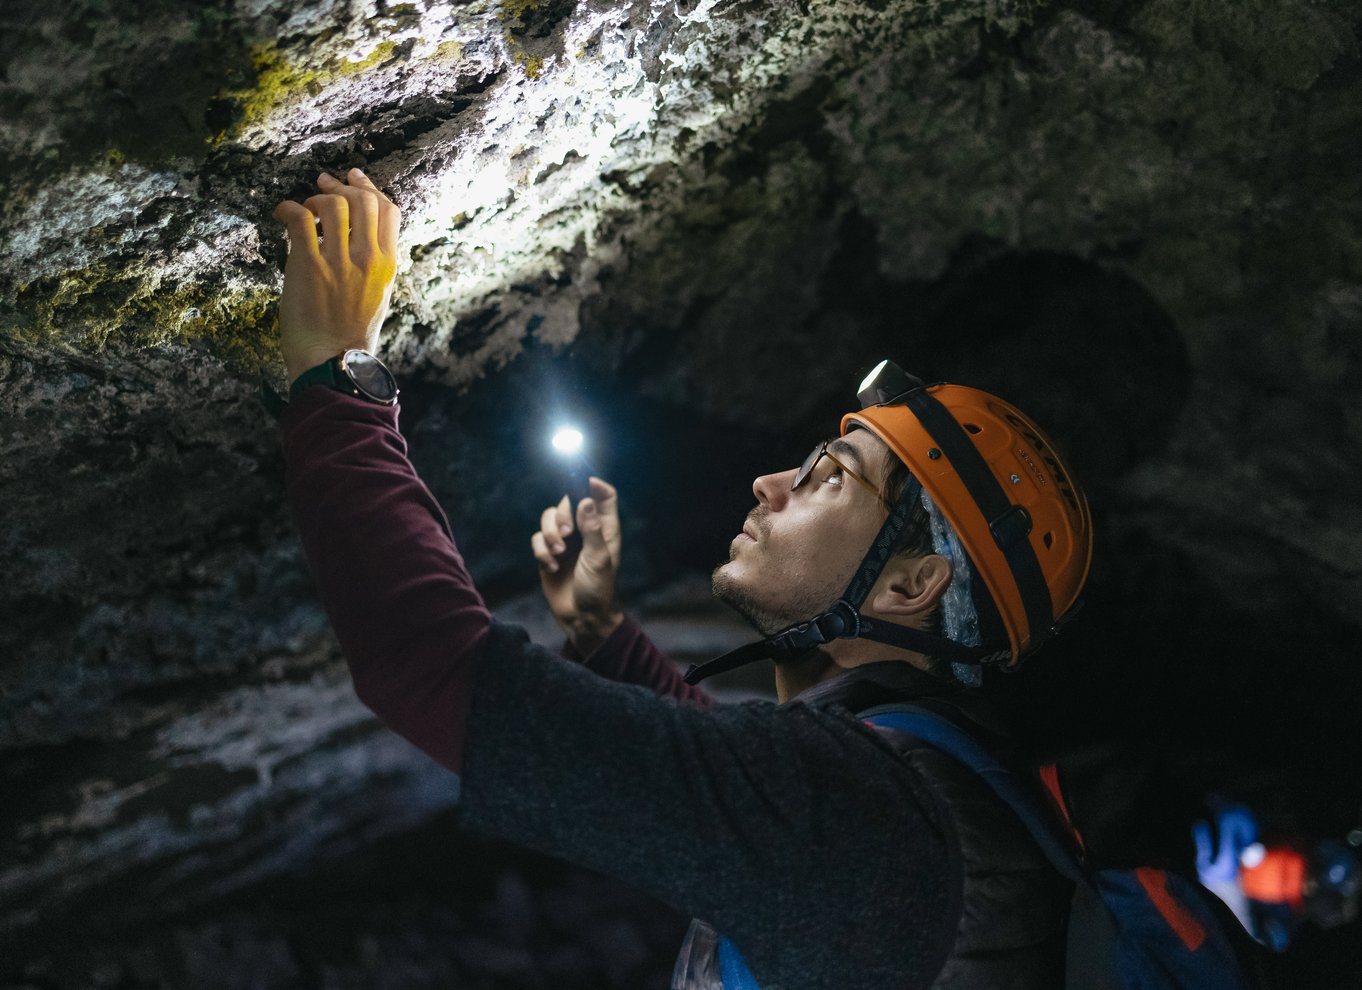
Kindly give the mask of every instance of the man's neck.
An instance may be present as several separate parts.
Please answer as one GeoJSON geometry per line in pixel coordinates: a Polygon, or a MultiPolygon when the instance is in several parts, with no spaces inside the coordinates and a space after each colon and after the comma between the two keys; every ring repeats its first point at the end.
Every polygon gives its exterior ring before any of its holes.
{"type": "Polygon", "coordinates": [[[862,640],[838,640],[813,652],[808,658],[775,665],[775,688],[778,702],[784,703],[816,684],[836,677],[864,664],[889,660],[903,662],[925,670],[928,662],[923,655],[862,640]]]}
{"type": "Polygon", "coordinates": [[[793,698],[815,684],[844,672],[823,650],[818,650],[809,657],[796,661],[781,663],[775,666],[775,688],[778,702],[783,703],[793,698]]]}

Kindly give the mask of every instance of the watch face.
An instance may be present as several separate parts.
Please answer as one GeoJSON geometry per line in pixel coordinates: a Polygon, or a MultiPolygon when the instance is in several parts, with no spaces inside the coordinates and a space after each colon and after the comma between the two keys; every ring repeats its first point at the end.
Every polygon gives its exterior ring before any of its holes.
{"type": "Polygon", "coordinates": [[[344,368],[356,386],[370,398],[383,402],[389,402],[396,398],[398,391],[395,380],[389,371],[376,357],[362,350],[351,350],[346,352],[343,362],[344,368]]]}

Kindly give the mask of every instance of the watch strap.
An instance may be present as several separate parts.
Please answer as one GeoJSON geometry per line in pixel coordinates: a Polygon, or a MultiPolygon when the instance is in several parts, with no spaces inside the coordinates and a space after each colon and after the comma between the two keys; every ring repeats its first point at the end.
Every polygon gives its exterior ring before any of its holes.
{"type": "Polygon", "coordinates": [[[316,385],[323,385],[354,393],[348,382],[342,382],[339,367],[343,353],[305,371],[290,385],[289,396],[293,397],[306,388],[316,385]]]}
{"type": "MultiPolygon", "coordinates": [[[[340,358],[344,355],[338,355],[305,371],[289,386],[288,397],[293,397],[306,388],[313,385],[324,385],[349,392],[353,391],[340,381],[339,368],[340,358]]],[[[258,396],[266,411],[276,420],[280,419],[289,400],[282,396],[262,375],[258,396]]]]}
{"type": "MultiPolygon", "coordinates": [[[[307,388],[318,385],[329,387],[350,395],[366,397],[340,368],[347,351],[343,352],[299,374],[289,387],[288,396],[292,398],[307,388]]],[[[277,392],[262,375],[260,382],[259,399],[264,407],[274,419],[279,420],[289,400],[277,392]]]]}

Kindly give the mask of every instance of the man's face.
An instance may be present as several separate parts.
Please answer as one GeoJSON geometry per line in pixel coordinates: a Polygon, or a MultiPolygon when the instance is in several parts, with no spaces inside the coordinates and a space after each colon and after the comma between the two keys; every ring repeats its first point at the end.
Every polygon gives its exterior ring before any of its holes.
{"type": "MultiPolygon", "coordinates": [[[[840,598],[888,514],[882,502],[825,456],[799,490],[790,491],[798,468],[756,478],[752,488],[759,504],[748,515],[742,531],[730,544],[729,559],[713,572],[713,594],[742,614],[765,636],[819,614],[840,598]]],[[[887,470],[885,444],[867,430],[859,429],[829,444],[829,452],[880,490],[887,470]]]]}

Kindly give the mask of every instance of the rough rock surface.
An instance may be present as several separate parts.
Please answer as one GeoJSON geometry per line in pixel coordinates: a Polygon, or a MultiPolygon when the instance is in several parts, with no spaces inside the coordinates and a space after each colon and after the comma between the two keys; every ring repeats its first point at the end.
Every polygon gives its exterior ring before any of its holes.
{"type": "MultiPolygon", "coordinates": [[[[756,471],[786,466],[835,421],[863,370],[885,353],[926,374],[999,389],[1053,428],[1090,484],[1101,530],[1088,615],[1050,656],[997,689],[1038,744],[1061,747],[1133,736],[1181,759],[1182,777],[1256,797],[1288,828],[1340,831],[1360,814],[1357,639],[1362,611],[1362,67],[1358,5],[1342,0],[1249,0],[1234,4],[1109,0],[506,0],[502,3],[227,0],[210,3],[7,0],[0,15],[0,540],[7,567],[0,608],[0,977],[72,985],[333,985],[384,960],[414,959],[468,920],[435,891],[412,942],[357,920],[342,950],[280,936],[229,900],[295,877],[303,901],[330,868],[405,837],[434,856],[448,812],[445,774],[375,724],[352,698],[282,505],[279,445],[254,396],[255,374],[279,375],[272,323],[285,242],[268,214],[280,197],[304,198],[318,171],[361,165],[403,206],[402,266],[382,353],[404,384],[404,428],[489,597],[535,623],[524,537],[558,483],[538,444],[544,422],[570,410],[610,439],[601,461],[626,492],[629,596],[665,588],[644,613],[676,619],[678,653],[701,654],[741,635],[694,602],[695,577],[722,556],[756,471]],[[115,933],[187,909],[201,912],[165,944],[115,933]],[[72,918],[102,936],[71,956],[72,918]]],[[[552,985],[635,985],[665,962],[656,932],[632,935],[636,963],[604,976],[587,961],[552,985]]],[[[1315,944],[1307,986],[1356,985],[1328,968],[1359,941],[1355,928],[1315,944]]],[[[534,985],[524,960],[485,949],[494,985],[534,985]]],[[[473,972],[457,959],[391,985],[434,985],[473,972]]]]}

